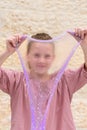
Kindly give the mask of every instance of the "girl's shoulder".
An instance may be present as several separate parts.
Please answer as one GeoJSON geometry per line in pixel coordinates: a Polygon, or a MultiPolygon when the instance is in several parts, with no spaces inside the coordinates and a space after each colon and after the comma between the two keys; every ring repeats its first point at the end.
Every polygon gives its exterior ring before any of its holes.
{"type": "Polygon", "coordinates": [[[19,77],[20,76],[24,76],[24,73],[21,71],[16,70],[8,68],[0,67],[0,75],[7,75],[9,77],[10,76],[14,77],[13,76],[19,77]]]}

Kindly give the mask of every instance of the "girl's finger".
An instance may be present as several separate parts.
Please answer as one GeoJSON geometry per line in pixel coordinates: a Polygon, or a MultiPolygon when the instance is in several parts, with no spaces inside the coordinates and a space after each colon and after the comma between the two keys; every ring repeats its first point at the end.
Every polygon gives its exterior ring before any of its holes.
{"type": "Polygon", "coordinates": [[[22,43],[25,39],[24,40],[23,35],[17,34],[14,35],[16,39],[17,44],[18,43],[22,43]]]}
{"type": "Polygon", "coordinates": [[[81,34],[81,38],[83,41],[84,37],[84,32],[82,32],[81,34]]]}
{"type": "Polygon", "coordinates": [[[78,28],[76,29],[75,30],[76,36],[82,39],[84,39],[84,32],[85,34],[84,30],[78,28]]]}
{"type": "Polygon", "coordinates": [[[84,39],[87,34],[87,30],[85,28],[83,31],[82,29],[81,38],[82,39],[84,39]]]}
{"type": "Polygon", "coordinates": [[[82,31],[81,29],[77,29],[78,37],[80,37],[81,39],[82,31]]]}
{"type": "Polygon", "coordinates": [[[15,37],[10,37],[12,38],[7,39],[7,43],[11,45],[13,47],[15,47],[16,43],[16,41],[15,37]]]}
{"type": "Polygon", "coordinates": [[[80,30],[81,29],[77,28],[75,30],[75,35],[78,37],[80,37],[80,30]]]}
{"type": "Polygon", "coordinates": [[[78,36],[77,29],[76,27],[75,30],[75,36],[78,36]]]}

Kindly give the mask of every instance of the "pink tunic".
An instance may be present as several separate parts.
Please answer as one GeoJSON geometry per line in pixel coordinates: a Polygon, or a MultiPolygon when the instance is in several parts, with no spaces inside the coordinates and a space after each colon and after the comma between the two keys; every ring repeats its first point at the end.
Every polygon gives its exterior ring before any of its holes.
{"type": "MultiPolygon", "coordinates": [[[[73,93],[75,92],[87,83],[87,72],[85,71],[83,66],[81,66],[78,70],[72,71],[74,70],[66,70],[58,84],[57,90],[56,90],[49,109],[47,121],[46,126],[46,130],[75,130],[75,127],[73,121],[70,104],[72,99],[73,93]]],[[[23,72],[16,72],[12,70],[13,71],[10,70],[0,69],[0,89],[5,92],[9,94],[11,98],[11,130],[31,130],[31,115],[30,111],[29,98],[26,86],[25,78],[23,72]]],[[[37,112],[36,114],[38,115],[38,104],[41,108],[41,113],[43,114],[45,110],[50,94],[50,91],[53,85],[56,75],[57,74],[53,74],[48,82],[44,83],[41,83],[37,81],[30,76],[30,82],[31,84],[34,97],[35,105],[37,112]],[[41,96],[45,98],[43,98],[41,100],[41,96]]]]}

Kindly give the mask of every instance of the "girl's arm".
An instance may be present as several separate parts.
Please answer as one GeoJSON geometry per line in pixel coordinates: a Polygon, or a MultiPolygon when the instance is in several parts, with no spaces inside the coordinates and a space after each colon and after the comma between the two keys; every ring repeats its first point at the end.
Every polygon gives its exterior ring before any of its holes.
{"type": "MultiPolygon", "coordinates": [[[[21,80],[22,77],[22,73],[11,70],[7,70],[7,69],[0,68],[0,89],[5,92],[9,94],[10,95],[12,95],[14,91],[18,89],[16,88],[19,87],[20,81],[20,79],[22,82],[23,79],[21,80]]],[[[14,47],[16,47],[16,43],[20,43],[18,45],[19,48],[20,44],[21,43],[25,40],[20,38],[22,38],[22,36],[16,35],[13,36],[7,39],[6,44],[6,48],[5,53],[4,51],[2,55],[1,53],[0,60],[0,67],[2,65],[7,58],[15,52],[16,48],[14,47]]]]}
{"type": "Polygon", "coordinates": [[[69,92],[70,100],[72,98],[73,94],[81,88],[86,84],[87,84],[87,72],[84,68],[84,63],[80,68],[73,70],[69,70],[65,71],[64,76],[64,80],[65,82],[64,83],[66,84],[68,92],[69,92]]]}
{"type": "Polygon", "coordinates": [[[0,60],[0,67],[4,62],[10,55],[6,50],[2,55],[1,53],[0,60]]]}
{"type": "Polygon", "coordinates": [[[64,75],[64,79],[68,89],[70,97],[72,97],[73,93],[74,93],[84,86],[86,83],[87,85],[87,30],[86,29],[84,30],[78,29],[75,31],[75,35],[80,37],[82,41],[81,44],[81,45],[84,55],[85,62],[79,69],[75,70],[70,70],[66,71],[64,75]]]}

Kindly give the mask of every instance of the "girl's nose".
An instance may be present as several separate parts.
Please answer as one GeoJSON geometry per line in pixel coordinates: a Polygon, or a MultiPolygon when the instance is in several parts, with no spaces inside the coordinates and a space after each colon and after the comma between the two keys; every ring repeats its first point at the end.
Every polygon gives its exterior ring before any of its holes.
{"type": "Polygon", "coordinates": [[[45,62],[45,58],[43,57],[42,56],[39,60],[40,63],[44,63],[45,62]]]}

